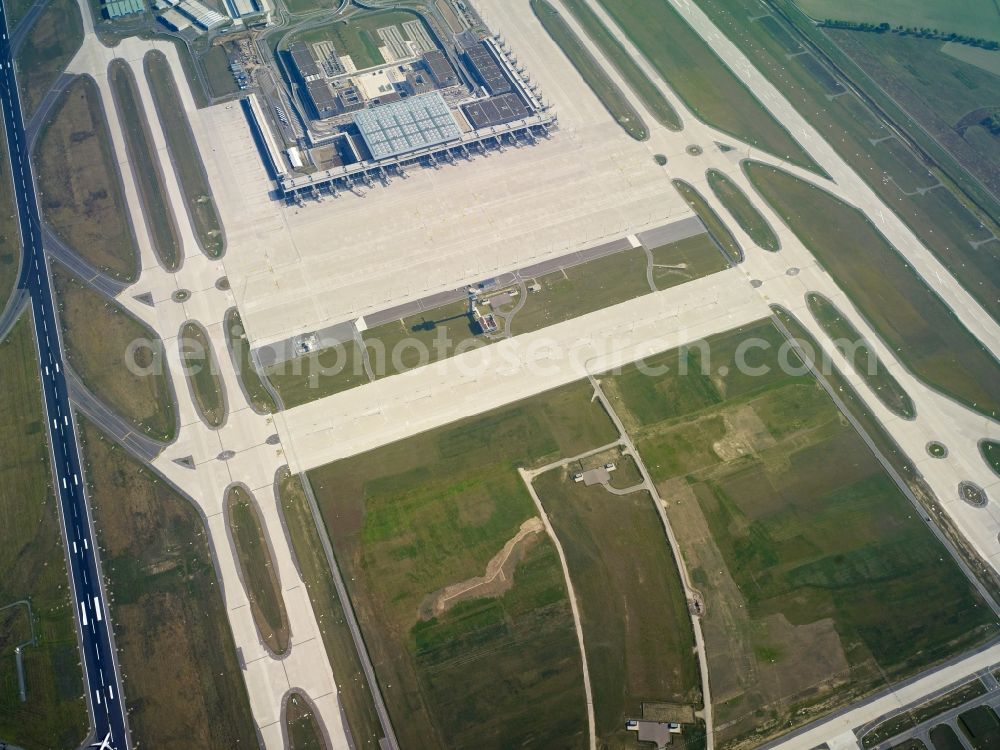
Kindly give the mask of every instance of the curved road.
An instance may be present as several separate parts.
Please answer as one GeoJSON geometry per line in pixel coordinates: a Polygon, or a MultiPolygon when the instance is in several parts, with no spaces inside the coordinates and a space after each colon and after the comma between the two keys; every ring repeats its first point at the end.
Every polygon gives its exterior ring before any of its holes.
{"type": "Polygon", "coordinates": [[[106,599],[82,474],[82,466],[63,363],[62,349],[46,258],[43,250],[37,198],[29,157],[29,149],[12,58],[11,41],[8,37],[6,7],[0,4],[0,89],[23,251],[23,258],[18,286],[30,295],[50,449],[54,483],[59,505],[80,648],[93,736],[99,741],[107,739],[106,747],[118,749],[130,747],[125,709],[122,699],[113,636],[104,603],[106,599]]]}

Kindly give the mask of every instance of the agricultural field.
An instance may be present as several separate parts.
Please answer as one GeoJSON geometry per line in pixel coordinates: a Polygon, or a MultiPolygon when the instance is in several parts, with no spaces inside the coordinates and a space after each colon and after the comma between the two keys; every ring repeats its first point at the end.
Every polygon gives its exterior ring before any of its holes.
{"type": "Polygon", "coordinates": [[[707,173],[708,183],[712,191],[741,227],[751,238],[759,248],[772,252],[780,251],[780,241],[767,221],[753,205],[742,190],[722,172],[711,168],[707,173]]]}
{"type": "Polygon", "coordinates": [[[251,358],[251,348],[238,309],[234,307],[227,311],[223,324],[225,329],[228,347],[235,368],[251,406],[258,414],[273,414],[277,409],[272,396],[265,386],[251,358]]]}
{"type": "Polygon", "coordinates": [[[275,655],[282,655],[288,650],[290,636],[288,620],[280,585],[256,502],[248,490],[241,486],[235,485],[228,490],[225,501],[227,526],[239,563],[241,577],[260,638],[275,655]]]}
{"type": "Polygon", "coordinates": [[[916,37],[825,29],[824,33],[878,86],[960,163],[986,185],[996,196],[1000,191],[1000,178],[990,166],[1000,160],[1000,141],[983,122],[1000,106],[1000,76],[946,54],[941,41],[916,37]]]}
{"type": "Polygon", "coordinates": [[[26,125],[48,90],[53,84],[80,47],[83,40],[83,26],[79,6],[76,0],[52,0],[37,18],[25,37],[15,59],[20,91],[20,99],[26,125]]]}
{"type": "Polygon", "coordinates": [[[682,126],[680,118],[667,99],[636,63],[621,44],[610,32],[597,15],[584,0],[564,0],[563,4],[573,15],[593,41],[600,49],[605,57],[617,70],[650,113],[660,124],[674,131],[679,131],[682,126]]]}
{"type": "Polygon", "coordinates": [[[120,279],[133,281],[138,275],[138,252],[125,199],[117,162],[97,84],[88,77],[79,77],[69,86],[55,106],[52,118],[42,131],[34,153],[41,211],[52,229],[75,251],[95,266],[120,279]]]}
{"type": "Polygon", "coordinates": [[[748,162],[745,169],[752,182],[776,212],[838,282],[873,327],[916,375],[932,386],[989,416],[1000,416],[1000,366],[988,351],[962,325],[952,312],[911,268],[862,213],[826,193],[780,170],[755,162],[748,162]],[[872,267],[880,269],[878,274],[870,273],[872,267]]]}
{"type": "Polygon", "coordinates": [[[809,121],[824,124],[827,141],[907,224],[993,316],[1000,319],[999,241],[987,241],[1000,231],[986,213],[977,209],[954,187],[957,183],[982,206],[999,205],[985,193],[943,149],[910,122],[905,113],[883,94],[820,29],[814,28],[790,0],[771,0],[776,13],[762,18],[758,0],[699,0],[699,6],[731,41],[771,80],[809,121]],[[899,142],[865,103],[838,83],[828,68],[814,54],[789,55],[790,47],[801,48],[794,35],[801,31],[851,76],[853,83],[878,100],[880,106],[932,155],[940,168],[932,171],[899,142]],[[917,188],[931,187],[940,183],[943,187],[917,192],[917,188]]]}
{"type": "Polygon", "coordinates": [[[339,692],[339,700],[356,748],[377,749],[382,733],[370,687],[362,669],[361,662],[349,629],[343,605],[338,595],[317,526],[306,496],[301,479],[285,470],[277,477],[277,494],[279,507],[299,571],[307,588],[314,613],[320,626],[323,641],[339,692]]]}
{"type": "Polygon", "coordinates": [[[675,188],[701,220],[708,232],[715,240],[726,255],[731,264],[736,264],[742,261],[744,257],[743,250],[724,222],[696,189],[688,183],[679,179],[673,179],[673,184],[675,188]]]}
{"type": "Polygon", "coordinates": [[[937,29],[949,33],[1000,40],[1000,13],[993,3],[980,0],[923,0],[919,3],[914,3],[909,0],[794,0],[802,9],[815,20],[839,20],[861,23],[879,24],[885,22],[895,26],[937,29]]]}
{"type": "Polygon", "coordinates": [[[180,349],[180,359],[185,370],[184,374],[192,394],[193,400],[201,417],[209,427],[218,428],[225,422],[228,413],[226,398],[219,371],[219,365],[207,334],[198,322],[188,321],[182,326],[178,336],[177,343],[180,349]]]}
{"type": "Polygon", "coordinates": [[[257,742],[252,715],[202,517],[193,505],[127,454],[93,424],[80,419],[80,435],[97,536],[103,551],[103,567],[113,605],[115,632],[133,741],[144,747],[193,746],[203,748],[255,747],[257,742]]]}
{"type": "Polygon", "coordinates": [[[196,237],[204,253],[213,258],[221,257],[225,249],[225,238],[205,169],[171,69],[164,55],[155,49],[144,56],[144,71],[152,93],[157,115],[162,125],[171,161],[179,182],[196,237]]]}
{"type": "Polygon", "coordinates": [[[803,167],[819,171],[808,155],[783,126],[779,124],[670,5],[665,2],[650,3],[646,0],[599,0],[602,6],[694,114],[712,126],[803,167]]]}
{"type": "Polygon", "coordinates": [[[694,638],[684,590],[661,521],[649,492],[641,491],[622,496],[612,494],[599,485],[586,486],[571,479],[572,469],[554,469],[536,478],[533,484],[563,549],[579,606],[594,699],[597,736],[599,747],[635,748],[635,734],[625,730],[626,719],[643,717],[643,703],[670,703],[693,710],[702,708],[700,676],[694,649],[694,638]]]}
{"type": "Polygon", "coordinates": [[[649,137],[649,132],[639,113],[616,84],[610,78],[600,63],[589,51],[556,9],[545,0],[531,0],[531,8],[541,24],[607,111],[626,133],[636,140],[643,141],[649,137]]]}
{"type": "Polygon", "coordinates": [[[153,437],[166,441],[173,440],[177,430],[176,408],[162,342],[154,332],[119,306],[92,289],[60,265],[52,264],[52,281],[61,309],[59,316],[67,361],[88,388],[107,405],[142,431],[153,437]]]}
{"type": "Polygon", "coordinates": [[[539,523],[531,497],[515,469],[537,465],[561,456],[572,456],[615,440],[617,432],[584,383],[578,383],[311,471],[309,477],[358,617],[402,747],[506,748],[526,744],[550,748],[578,747],[584,739],[587,728],[580,657],[562,573],[554,546],[543,533],[531,532],[517,543],[517,566],[500,580],[481,587],[474,581],[520,531],[539,523]]]}
{"type": "Polygon", "coordinates": [[[716,742],[727,749],[753,745],[986,640],[999,632],[989,610],[932,536],[917,513],[812,377],[780,366],[785,339],[769,321],[711,338],[704,344],[647,359],[647,365],[669,367],[667,374],[656,378],[632,368],[601,382],[636,444],[663,500],[694,584],[706,596],[704,628],[716,724],[716,742]],[[928,597],[939,604],[928,611],[928,597]],[[743,349],[746,366],[738,366],[743,349]]]}
{"type": "Polygon", "coordinates": [[[177,227],[167,195],[156,150],[133,74],[128,64],[122,60],[114,60],[109,67],[109,79],[125,140],[129,163],[131,166],[153,248],[161,264],[169,271],[177,271],[183,259],[177,227]]]}
{"type": "Polygon", "coordinates": [[[6,142],[6,130],[0,127],[0,156],[0,310],[3,310],[13,291],[17,281],[21,254],[21,246],[18,221],[16,215],[12,180],[6,142]]]}
{"type": "Polygon", "coordinates": [[[21,747],[77,747],[87,734],[88,724],[74,618],[74,605],[70,595],[57,502],[53,492],[35,345],[30,313],[25,313],[0,345],[0,368],[5,386],[0,394],[0,526],[3,530],[0,548],[0,608],[0,661],[0,738],[21,747]],[[24,647],[24,661],[27,703],[20,702],[13,649],[30,638],[30,626],[23,606],[8,606],[27,599],[31,601],[37,644],[24,647]]]}
{"type": "Polygon", "coordinates": [[[810,311],[832,340],[837,349],[850,361],[854,368],[884,405],[899,416],[908,419],[915,418],[915,408],[909,396],[881,361],[849,320],[843,317],[840,311],[827,299],[821,295],[813,293],[807,296],[807,304],[810,311]]]}
{"type": "Polygon", "coordinates": [[[378,49],[382,44],[377,32],[379,28],[397,25],[404,39],[410,40],[402,24],[421,19],[415,12],[404,10],[393,10],[389,11],[365,12],[352,13],[343,20],[297,32],[282,43],[283,49],[297,40],[312,43],[331,40],[339,56],[349,56],[357,69],[360,70],[384,64],[386,60],[378,49]]]}

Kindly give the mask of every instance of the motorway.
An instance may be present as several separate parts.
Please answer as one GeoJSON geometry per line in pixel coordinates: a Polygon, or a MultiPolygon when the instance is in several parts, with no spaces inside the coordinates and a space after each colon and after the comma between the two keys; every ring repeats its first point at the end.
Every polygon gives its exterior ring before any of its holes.
{"type": "Polygon", "coordinates": [[[0,90],[23,249],[21,270],[18,286],[30,295],[55,487],[58,497],[86,685],[86,695],[92,718],[92,729],[98,742],[110,737],[106,747],[120,749],[130,747],[111,630],[106,614],[104,590],[82,475],[81,462],[67,385],[53,294],[42,244],[37,198],[29,158],[29,152],[8,34],[6,6],[0,5],[0,80],[0,90]]]}

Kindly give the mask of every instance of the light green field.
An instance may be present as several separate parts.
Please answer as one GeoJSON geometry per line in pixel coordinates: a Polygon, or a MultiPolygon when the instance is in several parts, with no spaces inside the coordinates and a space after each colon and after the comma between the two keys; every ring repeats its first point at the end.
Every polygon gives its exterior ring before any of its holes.
{"type": "Polygon", "coordinates": [[[279,395],[284,407],[289,408],[358,386],[369,382],[357,344],[352,340],[346,344],[317,351],[265,368],[264,375],[279,395]]]}
{"type": "Polygon", "coordinates": [[[422,605],[443,587],[483,575],[487,564],[517,532],[522,523],[537,514],[517,469],[610,443],[617,435],[607,415],[593,402],[588,384],[575,384],[312,471],[309,475],[402,747],[504,748],[528,746],[550,748],[579,747],[587,730],[579,650],[556,550],[542,534],[520,556],[510,588],[491,596],[466,599],[430,619],[422,619],[422,605]]]}
{"type": "Polygon", "coordinates": [[[22,747],[77,747],[87,734],[87,709],[82,697],[84,689],[65,559],[57,501],[52,491],[48,447],[31,313],[24,314],[0,346],[0,367],[4,385],[0,399],[0,607],[30,598],[39,642],[23,650],[28,702],[20,702],[13,649],[27,639],[27,617],[15,612],[24,608],[9,609],[0,614],[0,738],[22,747]]]}
{"type": "Polygon", "coordinates": [[[725,253],[731,264],[736,264],[742,261],[744,255],[741,247],[722,219],[698,191],[691,184],[679,179],[673,179],[673,185],[696,214],[709,233],[725,253]]]}
{"type": "Polygon", "coordinates": [[[174,271],[179,268],[182,256],[175,219],[166,192],[157,153],[131,68],[123,59],[112,61],[109,67],[109,79],[117,108],[129,158],[144,211],[144,217],[149,229],[154,251],[167,270],[174,271]]]}
{"type": "Polygon", "coordinates": [[[807,299],[809,310],[833,341],[838,350],[850,360],[855,369],[885,406],[899,416],[910,419],[915,416],[915,408],[909,396],[863,339],[856,329],[828,299],[818,294],[808,294],[807,299]]]}
{"type": "Polygon", "coordinates": [[[545,0],[531,0],[531,7],[539,21],[613,119],[635,140],[643,141],[648,138],[649,132],[638,111],[632,105],[620,89],[611,79],[598,61],[587,49],[555,8],[545,0]]]}
{"type": "Polygon", "coordinates": [[[660,124],[672,130],[679,131],[682,125],[679,116],[659,89],[646,75],[621,44],[584,0],[565,0],[563,4],[574,16],[594,42],[601,50],[606,59],[616,68],[649,111],[660,124]]]}
{"type": "Polygon", "coordinates": [[[34,22],[17,54],[16,61],[23,113],[26,123],[46,93],[81,46],[83,39],[83,25],[78,3],[74,0],[52,0],[34,22]]]}
{"type": "Polygon", "coordinates": [[[272,396],[265,386],[256,368],[251,360],[250,353],[251,349],[238,311],[235,307],[227,311],[224,321],[224,326],[230,353],[235,363],[237,372],[246,391],[252,408],[260,414],[267,414],[274,413],[277,409],[272,396]]]}
{"type": "Polygon", "coordinates": [[[898,26],[936,29],[947,34],[951,32],[976,38],[987,38],[1000,40],[1000,10],[993,0],[922,0],[918,3],[911,0],[794,0],[806,13],[816,20],[841,20],[853,22],[878,24],[886,22],[893,26],[898,26]]]}
{"type": "Polygon", "coordinates": [[[664,500],[694,584],[706,597],[705,634],[718,740],[722,748],[758,744],[773,735],[994,636],[998,628],[990,612],[825,393],[809,375],[787,374],[780,366],[781,334],[768,322],[708,339],[708,347],[684,353],[674,350],[647,362],[671,367],[666,375],[654,378],[633,368],[602,382],[634,440],[664,500]],[[770,368],[762,375],[737,366],[736,353],[746,340],[758,343],[748,364],[770,368]],[[941,606],[928,610],[927,596],[943,597],[941,606]],[[682,360],[688,365],[687,375],[679,372],[682,360]]]}
{"type": "Polygon", "coordinates": [[[900,359],[918,376],[931,385],[987,415],[1000,415],[1000,364],[959,321],[954,314],[913,270],[863,214],[827,193],[784,172],[755,162],[747,162],[746,172],[763,197],[831,274],[883,339],[898,352],[900,359]]]}
{"type": "Polygon", "coordinates": [[[699,118],[711,125],[806,168],[819,170],[808,155],[794,139],[770,114],[722,62],[702,39],[667,2],[643,0],[600,0],[601,4],[653,66],[699,118]]]}
{"type": "Polygon", "coordinates": [[[761,249],[773,252],[780,250],[780,241],[769,224],[735,183],[718,170],[710,169],[707,173],[708,182],[711,189],[741,227],[761,249]]]}
{"type": "Polygon", "coordinates": [[[0,128],[0,164],[0,311],[4,308],[16,284],[21,256],[21,244],[10,169],[10,164],[7,153],[6,132],[4,128],[0,128]]]}
{"type": "Polygon", "coordinates": [[[225,239],[203,163],[182,103],[173,74],[164,54],[153,49],[144,56],[144,70],[152,93],[157,115],[161,121],[171,160],[180,184],[196,236],[204,252],[211,257],[220,257],[225,249],[225,239]]]}

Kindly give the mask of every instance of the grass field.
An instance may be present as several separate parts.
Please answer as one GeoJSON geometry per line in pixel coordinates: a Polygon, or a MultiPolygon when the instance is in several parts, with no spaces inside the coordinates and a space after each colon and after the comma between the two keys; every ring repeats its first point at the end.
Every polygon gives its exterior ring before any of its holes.
{"type": "Polygon", "coordinates": [[[129,420],[140,430],[154,437],[169,441],[177,434],[176,410],[161,341],[156,334],[113,302],[108,301],[59,265],[52,266],[52,280],[61,309],[59,316],[62,329],[67,361],[93,393],[117,413],[129,420]]]}
{"type": "Polygon", "coordinates": [[[19,23],[34,3],[35,0],[13,0],[5,5],[5,11],[7,23],[9,31],[14,31],[19,23]]]}
{"type": "Polygon", "coordinates": [[[653,264],[652,272],[654,283],[658,290],[667,289],[689,280],[702,277],[732,267],[728,259],[708,233],[703,233],[657,248],[652,248],[653,264]]]}
{"type": "Polygon", "coordinates": [[[210,48],[200,59],[201,65],[205,75],[209,96],[217,98],[226,97],[237,93],[239,89],[233,76],[228,66],[229,62],[225,51],[221,45],[217,45],[210,48]]]}
{"type": "MultiPolygon", "coordinates": [[[[997,210],[976,213],[967,206],[968,198],[958,199],[952,189],[956,180],[982,205],[997,206],[997,202],[975,186],[958,163],[879,90],[821,29],[815,29],[790,0],[772,0],[772,7],[781,12],[755,22],[762,12],[758,0],[700,0],[699,6],[772,82],[777,85],[808,121],[822,124],[829,143],[912,229],[993,316],[1000,319],[1000,281],[996,259],[1000,242],[970,245],[992,236],[981,224],[996,225],[988,216],[997,210]],[[928,151],[947,174],[937,169],[932,173],[894,139],[874,141],[893,135],[853,92],[830,98],[836,91],[830,87],[831,74],[811,53],[789,57],[787,46],[792,27],[803,33],[850,74],[853,82],[867,92],[928,151]],[[932,186],[940,179],[946,187],[911,195],[917,186],[932,186]],[[795,22],[795,28],[785,23],[785,17],[795,22]]],[[[912,62],[919,76],[924,76],[924,56],[917,56],[912,62]]],[[[934,75],[959,67],[943,61],[934,75]]],[[[880,39],[872,43],[893,49],[894,39],[880,39]]]]}
{"type": "Polygon", "coordinates": [[[783,336],[768,322],[708,339],[707,346],[666,353],[646,363],[671,367],[667,374],[656,379],[633,368],[604,381],[606,392],[635,441],[664,501],[695,586],[706,596],[704,627],[716,721],[716,741],[728,749],[757,743],[995,635],[998,629],[989,611],[822,389],[807,375],[787,374],[779,365],[783,336]],[[736,364],[744,341],[757,341],[745,364],[769,368],[764,374],[736,364]],[[929,596],[939,603],[931,611],[925,606],[929,596]]]}
{"type": "Polygon", "coordinates": [[[232,486],[227,493],[226,500],[227,519],[240,565],[241,576],[260,637],[274,654],[281,655],[287,651],[289,643],[289,625],[280,585],[259,514],[254,501],[248,491],[239,486],[232,486]]]}
{"type": "Polygon", "coordinates": [[[740,226],[751,238],[758,247],[767,251],[776,252],[780,250],[780,241],[769,224],[749,200],[742,190],[721,172],[711,168],[706,174],[710,188],[740,226]]]}
{"type": "Polygon", "coordinates": [[[680,179],[672,180],[674,186],[691,208],[698,216],[708,231],[725,253],[731,263],[735,265],[743,260],[744,256],[743,251],[739,244],[721,218],[694,187],[680,179]]]}
{"type": "Polygon", "coordinates": [[[386,63],[379,49],[382,43],[377,31],[380,28],[397,25],[404,39],[409,39],[402,24],[411,21],[420,20],[418,14],[405,10],[390,10],[371,12],[354,12],[342,19],[332,23],[295,33],[283,47],[295,41],[315,42],[322,41],[332,41],[339,56],[349,55],[358,71],[386,63]]]}
{"type": "Polygon", "coordinates": [[[323,738],[322,732],[310,706],[298,692],[292,692],[287,701],[285,718],[289,750],[326,750],[326,744],[323,738]]]}
{"type": "Polygon", "coordinates": [[[235,307],[227,311],[224,321],[227,342],[234,365],[249,399],[251,407],[260,414],[274,413],[277,409],[272,396],[265,386],[250,356],[251,349],[238,311],[235,307]]]}
{"type": "Polygon", "coordinates": [[[1000,747],[1000,719],[995,711],[989,705],[980,705],[966,711],[959,715],[958,722],[960,728],[974,750],[989,750],[1000,747]]]}
{"type": "Polygon", "coordinates": [[[748,161],[746,171],[762,195],[838,282],[876,330],[914,373],[930,385],[988,415],[1000,416],[1000,369],[997,362],[961,324],[951,311],[909,266],[888,242],[860,212],[823,191],[769,166],[748,161]]]}
{"type": "Polygon", "coordinates": [[[635,734],[624,729],[627,718],[642,717],[642,702],[667,702],[701,708],[700,674],[694,650],[694,639],[684,590],[659,517],[648,492],[643,491],[615,497],[599,485],[590,487],[572,481],[569,471],[557,469],[537,477],[533,484],[565,553],[579,607],[593,691],[597,735],[599,747],[635,748],[635,734]]]}
{"type": "Polygon", "coordinates": [[[278,394],[285,408],[289,408],[349,389],[369,382],[357,344],[352,341],[338,347],[332,347],[311,353],[265,368],[264,375],[278,394]]]}
{"type": "Polygon", "coordinates": [[[564,5],[572,13],[606,58],[617,70],[650,113],[660,124],[674,131],[679,131],[682,126],[679,116],[657,86],[651,81],[591,8],[582,0],[565,0],[564,5]]]}
{"type": "Polygon", "coordinates": [[[172,71],[164,55],[153,49],[144,56],[144,71],[152,93],[157,115],[162,125],[171,161],[179,182],[196,237],[204,253],[213,258],[221,257],[225,249],[225,238],[200,153],[183,106],[172,71]]]}
{"type": "Polygon", "coordinates": [[[299,477],[289,475],[286,469],[278,479],[278,498],[281,511],[298,567],[309,593],[311,604],[320,627],[325,648],[339,693],[339,700],[356,747],[376,749],[382,734],[370,687],[366,678],[346,620],[343,605],[338,596],[315,521],[310,509],[299,477]]]}
{"type": "Polygon", "coordinates": [[[893,26],[898,26],[937,29],[947,33],[951,32],[972,37],[981,37],[1000,40],[1000,12],[992,2],[980,0],[925,0],[919,3],[913,3],[908,0],[794,0],[813,19],[822,21],[827,19],[876,24],[886,22],[893,26]]]}
{"type": "Polygon", "coordinates": [[[973,680],[935,699],[914,707],[876,726],[861,738],[863,748],[870,748],[920,724],[986,693],[987,689],[979,679],[973,680]]]}
{"type": "Polygon", "coordinates": [[[52,0],[38,17],[26,36],[17,54],[16,62],[23,114],[26,124],[45,94],[65,68],[83,42],[83,26],[78,3],[74,0],[52,0]]]}
{"type": "Polygon", "coordinates": [[[23,650],[28,702],[20,702],[12,647],[25,640],[26,618],[9,618],[13,610],[6,610],[0,621],[0,738],[23,747],[75,747],[86,737],[88,724],[74,620],[74,605],[70,596],[57,501],[53,495],[34,337],[29,313],[23,316],[0,346],[0,365],[4,386],[0,399],[0,551],[0,607],[30,598],[39,643],[23,650]]]}
{"type": "Polygon", "coordinates": [[[984,459],[990,466],[994,472],[1000,475],[1000,443],[983,439],[980,444],[980,450],[984,459]]]}
{"type": "Polygon", "coordinates": [[[641,141],[648,139],[649,132],[639,113],[605,71],[602,66],[587,49],[555,8],[545,0],[531,0],[532,10],[546,31],[558,46],[610,115],[632,138],[641,141]]]}
{"type": "Polygon", "coordinates": [[[819,170],[808,155],[792,137],[763,107],[714,53],[711,49],[668,3],[643,0],[599,0],[605,9],[642,53],[697,117],[711,125],[806,168],[819,170]]]}
{"type": "Polygon", "coordinates": [[[34,155],[41,206],[45,219],[67,244],[91,263],[120,279],[134,280],[138,273],[138,250],[133,234],[117,164],[98,88],[90,77],[80,77],[71,84],[55,107],[52,119],[46,124],[35,147],[34,155]]]}
{"type": "Polygon", "coordinates": [[[154,250],[160,261],[168,271],[174,271],[180,266],[182,255],[176,224],[166,192],[156,150],[131,68],[122,60],[115,60],[109,65],[109,78],[119,115],[129,157],[154,250]]]}
{"type": "Polygon", "coordinates": [[[12,293],[17,280],[21,253],[21,246],[16,208],[7,149],[5,128],[0,129],[0,156],[0,310],[3,310],[12,293]]]}
{"type": "Polygon", "coordinates": [[[541,534],[527,549],[513,573],[513,585],[501,595],[464,600],[432,619],[421,620],[421,605],[441,588],[483,575],[486,565],[535,513],[534,505],[515,468],[575,454],[612,441],[617,436],[608,416],[592,400],[587,384],[576,384],[315,470],[309,476],[362,628],[401,746],[470,748],[543,747],[579,747],[586,733],[582,673],[568,600],[554,546],[541,534]]]}
{"type": "Polygon", "coordinates": [[[965,746],[959,739],[952,727],[948,725],[939,725],[930,730],[929,737],[935,750],[964,750],[965,746]]]}
{"type": "Polygon", "coordinates": [[[193,397],[201,416],[210,427],[219,427],[225,422],[227,415],[227,405],[219,369],[219,364],[207,334],[199,323],[188,321],[182,326],[178,338],[182,363],[185,368],[185,375],[193,397]]]}
{"type": "Polygon", "coordinates": [[[257,746],[253,719],[203,521],[195,507],[131,457],[91,423],[81,419],[80,432],[93,512],[115,618],[115,632],[133,741],[144,747],[188,746],[224,749],[257,746]]]}
{"type": "Polygon", "coordinates": [[[833,341],[838,350],[846,356],[859,374],[885,406],[899,416],[908,419],[915,418],[915,409],[911,399],[855,328],[828,299],[818,294],[812,293],[807,296],[807,303],[811,313],[833,341]]]}

